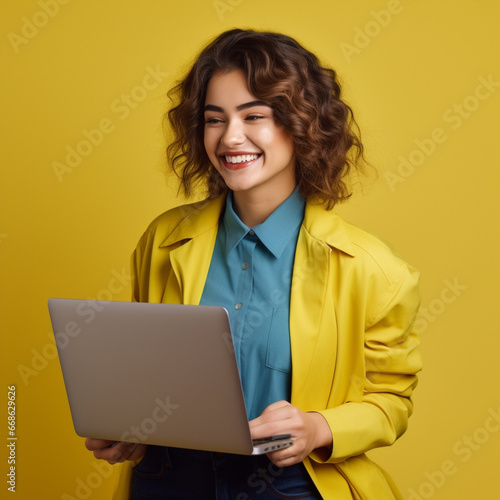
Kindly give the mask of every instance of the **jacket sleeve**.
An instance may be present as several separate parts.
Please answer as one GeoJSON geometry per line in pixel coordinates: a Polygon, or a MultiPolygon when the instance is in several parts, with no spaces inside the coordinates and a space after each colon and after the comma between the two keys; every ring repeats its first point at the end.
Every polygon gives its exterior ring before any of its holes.
{"type": "MultiPolygon", "coordinates": [[[[383,293],[378,292],[373,300],[376,304],[367,315],[365,324],[364,345],[360,348],[364,356],[364,366],[365,374],[351,375],[351,383],[360,386],[359,397],[333,408],[320,411],[329,424],[333,438],[332,453],[326,462],[339,463],[352,456],[356,456],[376,447],[386,446],[391,444],[405,432],[413,408],[411,397],[417,382],[417,374],[422,368],[421,356],[418,349],[419,339],[413,327],[420,301],[418,287],[419,273],[413,268],[401,262],[399,276],[388,285],[383,293]]],[[[324,457],[314,452],[310,457],[317,462],[325,462],[324,457]]]]}

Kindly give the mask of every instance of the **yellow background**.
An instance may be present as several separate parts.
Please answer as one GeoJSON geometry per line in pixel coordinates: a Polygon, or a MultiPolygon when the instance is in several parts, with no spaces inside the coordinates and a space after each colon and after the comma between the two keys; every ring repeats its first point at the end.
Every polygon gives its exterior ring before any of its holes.
{"type": "MultiPolygon", "coordinates": [[[[498,119],[500,115],[499,2],[490,0],[273,1],[269,0],[113,1],[52,0],[3,2],[0,8],[2,78],[1,83],[1,220],[0,224],[2,368],[2,436],[7,437],[7,384],[17,386],[17,499],[106,498],[111,481],[96,475],[93,458],[73,431],[59,367],[54,351],[46,303],[51,296],[129,299],[127,271],[129,255],[150,219],[175,204],[175,180],[165,184],[161,117],[167,105],[165,93],[201,47],[217,33],[236,26],[282,31],[295,37],[338,71],[362,129],[369,160],[379,169],[379,177],[364,180],[363,192],[339,210],[347,219],[387,240],[421,271],[424,314],[419,321],[425,365],[415,397],[415,412],[406,435],[393,447],[371,453],[393,476],[407,499],[453,500],[500,497],[498,466],[500,435],[498,294],[499,271],[498,246],[499,206],[498,119]],[[52,164],[65,164],[68,147],[74,148],[103,122],[108,131],[90,150],[77,166],[57,176],[52,164]],[[420,165],[403,170],[401,157],[420,165]],[[156,80],[145,76],[156,69],[156,80]],[[91,489],[77,486],[90,481],[91,489]]],[[[7,451],[3,444],[1,477],[7,473],[7,451]]],[[[2,480],[0,498],[10,498],[6,483],[2,480]]]]}

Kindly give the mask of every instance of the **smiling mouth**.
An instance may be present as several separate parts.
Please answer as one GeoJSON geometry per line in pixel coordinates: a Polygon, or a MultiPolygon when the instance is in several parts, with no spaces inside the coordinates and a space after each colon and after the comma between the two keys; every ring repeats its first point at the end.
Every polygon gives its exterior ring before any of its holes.
{"type": "Polygon", "coordinates": [[[250,165],[263,155],[259,154],[252,154],[230,155],[224,154],[220,156],[221,160],[226,168],[233,170],[244,168],[250,165]]]}

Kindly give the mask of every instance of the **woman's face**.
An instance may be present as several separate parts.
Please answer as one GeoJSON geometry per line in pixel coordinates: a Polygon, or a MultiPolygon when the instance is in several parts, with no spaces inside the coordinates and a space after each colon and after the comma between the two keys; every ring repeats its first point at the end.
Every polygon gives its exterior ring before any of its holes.
{"type": "Polygon", "coordinates": [[[292,137],[285,131],[283,127],[275,122],[272,108],[259,100],[249,92],[244,73],[237,70],[227,72],[218,72],[208,82],[204,116],[205,120],[204,145],[211,162],[223,178],[228,187],[234,191],[235,199],[239,195],[250,195],[253,201],[271,199],[284,201],[291,193],[295,187],[295,162],[292,137]]]}

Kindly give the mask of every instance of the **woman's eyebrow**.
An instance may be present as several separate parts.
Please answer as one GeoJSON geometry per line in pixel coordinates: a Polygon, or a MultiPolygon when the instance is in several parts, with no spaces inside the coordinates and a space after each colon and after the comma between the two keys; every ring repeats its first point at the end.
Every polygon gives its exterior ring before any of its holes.
{"type": "MultiPolygon", "coordinates": [[[[242,104],[236,107],[236,110],[239,111],[256,106],[263,106],[270,107],[270,105],[262,101],[255,100],[257,101],[252,101],[245,103],[242,104]]],[[[204,111],[224,112],[224,109],[221,107],[209,104],[205,106],[204,111]]]]}

